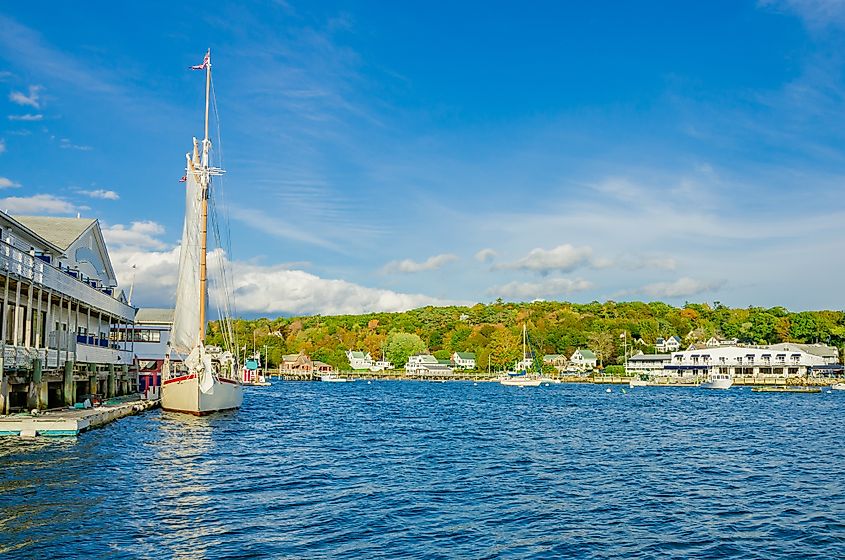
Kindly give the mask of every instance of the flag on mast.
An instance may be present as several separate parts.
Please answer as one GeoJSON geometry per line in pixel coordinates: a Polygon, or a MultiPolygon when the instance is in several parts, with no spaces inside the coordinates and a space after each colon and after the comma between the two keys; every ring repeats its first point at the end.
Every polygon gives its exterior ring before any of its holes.
{"type": "Polygon", "coordinates": [[[190,69],[195,70],[201,70],[206,69],[209,63],[210,55],[210,49],[205,55],[202,64],[198,65],[191,66],[190,69]]]}

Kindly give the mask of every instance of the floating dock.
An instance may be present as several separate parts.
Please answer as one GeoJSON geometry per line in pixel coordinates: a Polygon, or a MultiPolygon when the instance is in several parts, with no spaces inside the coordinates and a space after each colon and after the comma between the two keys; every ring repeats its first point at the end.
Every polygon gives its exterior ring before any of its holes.
{"type": "Polygon", "coordinates": [[[49,437],[76,436],[89,429],[104,425],[117,419],[157,407],[160,401],[156,400],[130,400],[113,404],[107,404],[95,408],[81,409],[72,408],[49,411],[34,415],[25,413],[7,416],[0,416],[0,436],[36,437],[41,436],[49,437]]]}
{"type": "Polygon", "coordinates": [[[822,393],[822,387],[794,386],[763,386],[759,387],[753,387],[752,392],[774,392],[797,393],[822,393]]]}

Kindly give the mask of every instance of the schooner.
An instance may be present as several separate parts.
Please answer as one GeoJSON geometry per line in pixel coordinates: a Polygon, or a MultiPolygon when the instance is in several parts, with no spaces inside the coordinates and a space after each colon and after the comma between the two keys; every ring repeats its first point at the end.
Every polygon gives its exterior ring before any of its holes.
{"type": "Polygon", "coordinates": [[[210,49],[201,64],[190,68],[206,72],[204,137],[200,145],[194,137],[192,151],[185,155],[187,161],[185,178],[186,198],[185,216],[180,255],[174,320],[168,352],[162,371],[161,403],[164,410],[200,415],[237,408],[242,404],[242,391],[237,360],[231,351],[205,345],[207,296],[207,248],[209,204],[211,177],[222,174],[222,169],[210,166],[209,159],[211,144],[209,137],[209,100],[211,81],[210,49]]]}

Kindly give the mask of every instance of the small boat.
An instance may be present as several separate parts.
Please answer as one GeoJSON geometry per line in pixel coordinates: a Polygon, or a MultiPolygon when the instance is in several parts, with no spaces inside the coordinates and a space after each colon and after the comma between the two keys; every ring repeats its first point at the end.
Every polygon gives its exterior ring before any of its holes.
{"type": "Polygon", "coordinates": [[[506,375],[499,378],[499,383],[505,386],[528,387],[535,387],[540,386],[543,381],[539,374],[529,374],[524,367],[527,361],[527,327],[523,323],[523,359],[515,365],[515,371],[509,371],[506,375]]]}
{"type": "Polygon", "coordinates": [[[347,378],[341,377],[336,373],[325,373],[320,375],[320,380],[323,382],[327,382],[338,383],[350,381],[347,378]]]}
{"type": "Polygon", "coordinates": [[[699,384],[699,388],[712,389],[729,389],[733,384],[733,379],[730,375],[721,373],[714,373],[709,376],[706,381],[699,384]]]}
{"type": "Polygon", "coordinates": [[[641,374],[639,377],[633,378],[629,381],[629,388],[637,387],[641,387],[650,386],[651,382],[649,378],[646,374],[641,374]]]}
{"type": "Polygon", "coordinates": [[[845,390],[845,383],[841,382],[830,385],[829,389],[834,390],[845,390]]]}

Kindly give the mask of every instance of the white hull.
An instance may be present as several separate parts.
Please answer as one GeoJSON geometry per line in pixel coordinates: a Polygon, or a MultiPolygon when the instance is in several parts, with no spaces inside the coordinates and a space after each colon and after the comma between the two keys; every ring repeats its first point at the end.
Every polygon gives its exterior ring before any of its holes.
{"type": "Polygon", "coordinates": [[[325,374],[320,376],[321,382],[331,382],[335,383],[342,382],[346,382],[349,380],[340,377],[335,374],[325,374]]]}
{"type": "Polygon", "coordinates": [[[650,386],[650,381],[639,379],[631,379],[629,382],[629,387],[633,388],[634,387],[641,387],[650,386]]]}
{"type": "Polygon", "coordinates": [[[711,389],[729,389],[733,383],[733,379],[729,378],[717,378],[719,379],[714,379],[704,382],[699,385],[700,388],[711,389]]]}
{"type": "Polygon", "coordinates": [[[536,387],[541,385],[542,380],[538,378],[514,377],[508,378],[500,378],[499,383],[506,386],[531,387],[536,387]]]}
{"type": "Polygon", "coordinates": [[[829,388],[832,390],[845,390],[845,383],[838,383],[831,385],[829,388]]]}
{"type": "Polygon", "coordinates": [[[242,405],[242,387],[240,383],[229,379],[215,379],[212,390],[206,393],[200,391],[197,375],[187,375],[166,380],[161,388],[161,405],[164,410],[197,415],[205,415],[220,411],[236,409],[242,405]]]}

